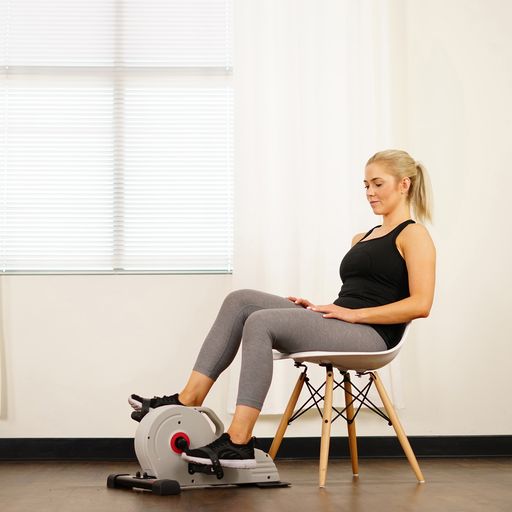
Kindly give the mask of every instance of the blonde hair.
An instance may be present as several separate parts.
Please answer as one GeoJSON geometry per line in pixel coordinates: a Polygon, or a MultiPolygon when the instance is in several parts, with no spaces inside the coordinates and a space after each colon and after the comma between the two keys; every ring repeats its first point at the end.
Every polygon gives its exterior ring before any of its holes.
{"type": "Polygon", "coordinates": [[[411,184],[407,198],[413,209],[414,217],[421,222],[427,221],[432,222],[432,193],[430,181],[426,168],[423,164],[414,160],[407,152],[400,150],[386,150],[377,153],[370,158],[366,165],[373,163],[381,163],[385,164],[389,172],[399,181],[406,177],[410,179],[411,184]]]}

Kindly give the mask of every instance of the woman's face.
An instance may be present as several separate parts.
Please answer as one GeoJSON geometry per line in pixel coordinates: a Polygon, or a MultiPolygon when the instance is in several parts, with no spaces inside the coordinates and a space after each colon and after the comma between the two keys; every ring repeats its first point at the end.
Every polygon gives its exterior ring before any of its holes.
{"type": "Polygon", "coordinates": [[[398,182],[396,178],[387,171],[387,166],[380,163],[376,162],[368,165],[365,170],[365,175],[364,184],[366,191],[366,196],[375,215],[384,215],[391,212],[400,205],[402,201],[406,200],[406,192],[408,187],[404,180],[408,180],[408,178],[403,179],[404,183],[398,182]]]}

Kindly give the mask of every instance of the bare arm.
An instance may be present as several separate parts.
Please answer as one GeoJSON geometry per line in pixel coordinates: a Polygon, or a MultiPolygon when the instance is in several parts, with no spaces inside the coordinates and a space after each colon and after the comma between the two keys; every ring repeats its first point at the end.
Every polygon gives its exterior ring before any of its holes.
{"type": "Polygon", "coordinates": [[[410,296],[402,300],[382,306],[357,309],[344,308],[333,304],[311,308],[314,311],[324,312],[324,318],[336,318],[353,323],[378,324],[388,324],[405,323],[414,319],[428,316],[433,302],[435,282],[435,266],[436,254],[433,242],[425,226],[413,224],[402,232],[398,240],[398,244],[403,254],[408,271],[410,296]]]}

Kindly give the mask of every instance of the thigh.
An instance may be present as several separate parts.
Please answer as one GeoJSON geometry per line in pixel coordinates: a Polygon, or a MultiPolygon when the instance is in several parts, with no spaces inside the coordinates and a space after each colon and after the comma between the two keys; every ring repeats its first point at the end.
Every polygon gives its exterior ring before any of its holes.
{"type": "Polygon", "coordinates": [[[229,305],[238,310],[247,308],[256,311],[262,309],[280,309],[284,308],[297,309],[305,309],[289,300],[287,298],[253,289],[239,289],[228,294],[225,300],[225,304],[229,305]]]}
{"type": "Polygon", "coordinates": [[[273,348],[284,353],[321,350],[328,351],[379,351],[387,349],[385,342],[375,329],[366,324],[354,324],[339,320],[323,318],[322,313],[314,312],[301,308],[300,309],[262,310],[253,313],[250,318],[265,326],[271,337],[273,348]]]}

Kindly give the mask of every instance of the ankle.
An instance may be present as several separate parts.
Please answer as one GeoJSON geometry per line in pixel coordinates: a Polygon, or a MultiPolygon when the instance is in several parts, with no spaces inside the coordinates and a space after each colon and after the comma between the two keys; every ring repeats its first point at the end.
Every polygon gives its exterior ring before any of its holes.
{"type": "Polygon", "coordinates": [[[236,432],[231,432],[229,429],[227,432],[229,435],[230,439],[233,444],[241,445],[245,445],[249,443],[252,438],[253,437],[249,434],[244,434],[236,432]]]}
{"type": "Polygon", "coordinates": [[[202,405],[202,401],[191,395],[183,392],[182,392],[178,394],[178,398],[181,403],[185,406],[200,406],[202,405]]]}

